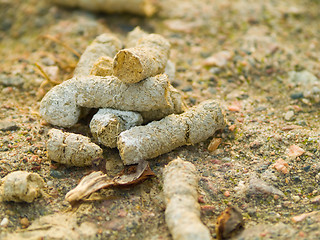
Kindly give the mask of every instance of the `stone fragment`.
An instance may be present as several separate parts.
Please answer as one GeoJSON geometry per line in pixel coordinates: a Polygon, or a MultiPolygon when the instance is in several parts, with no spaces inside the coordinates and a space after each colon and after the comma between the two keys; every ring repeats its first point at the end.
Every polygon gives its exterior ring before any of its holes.
{"type": "Polygon", "coordinates": [[[304,154],[305,152],[305,150],[296,145],[291,145],[288,149],[288,156],[295,158],[300,156],[304,154]]]}
{"type": "Polygon", "coordinates": [[[213,66],[222,67],[226,65],[228,61],[229,60],[230,60],[232,56],[231,52],[227,51],[221,51],[205,59],[203,63],[204,66],[213,66]]]}
{"type": "Polygon", "coordinates": [[[5,217],[4,217],[0,223],[0,226],[3,227],[7,227],[9,224],[9,219],[5,217]]]}
{"type": "Polygon", "coordinates": [[[277,160],[272,166],[274,168],[279,172],[282,172],[284,174],[288,174],[289,172],[287,168],[289,166],[287,162],[286,162],[282,159],[281,158],[277,160]]]}
{"type": "Polygon", "coordinates": [[[79,134],[69,133],[65,133],[60,130],[56,129],[51,129],[49,132],[49,138],[47,142],[47,152],[49,160],[72,166],[89,166],[92,164],[92,160],[102,157],[103,150],[97,145],[91,142],[89,138],[79,134]]]}
{"type": "Polygon", "coordinates": [[[22,77],[17,75],[18,76],[9,76],[5,74],[0,74],[0,84],[4,86],[11,86],[18,87],[24,84],[25,81],[24,80],[22,77]]]}
{"type": "Polygon", "coordinates": [[[159,121],[154,121],[144,126],[137,126],[121,133],[118,139],[118,148],[120,152],[120,155],[125,165],[135,164],[142,160],[150,159],[171,151],[176,148],[185,145],[192,145],[205,140],[214,134],[218,130],[223,128],[225,124],[224,116],[217,101],[209,100],[189,109],[184,113],[179,115],[173,114],[166,117],[159,121]]]}
{"type": "Polygon", "coordinates": [[[163,188],[166,206],[165,214],[165,218],[167,225],[174,240],[208,240],[212,238],[207,227],[200,221],[200,206],[198,202],[198,191],[197,193],[199,177],[195,166],[191,163],[178,158],[169,163],[165,168],[163,174],[164,183],[163,184],[163,188]]]}
{"type": "Polygon", "coordinates": [[[294,111],[292,110],[288,111],[287,111],[284,116],[285,120],[288,121],[292,120],[294,116],[294,111]]]}
{"type": "Polygon", "coordinates": [[[283,192],[271,185],[260,179],[255,176],[254,176],[250,178],[249,182],[249,186],[247,190],[247,194],[252,195],[261,195],[265,194],[270,195],[277,195],[283,197],[285,196],[283,192]]]}
{"type": "Polygon", "coordinates": [[[293,85],[294,89],[294,93],[298,96],[297,93],[299,93],[299,97],[303,96],[301,97],[312,99],[319,103],[320,99],[320,81],[315,75],[308,71],[304,70],[304,71],[297,72],[299,71],[292,71],[288,73],[288,81],[291,86],[293,85]]]}
{"type": "Polygon", "coordinates": [[[320,213],[318,212],[320,211],[312,211],[314,212],[305,213],[292,217],[291,220],[295,223],[300,222],[304,220],[309,217],[313,216],[320,213]]]}
{"type": "Polygon", "coordinates": [[[107,108],[103,108],[98,111],[93,117],[90,123],[90,129],[93,136],[98,142],[108,147],[113,148],[117,147],[117,140],[120,133],[131,128],[135,126],[141,125],[143,121],[142,117],[139,113],[128,111],[124,111],[107,108]]]}
{"type": "Polygon", "coordinates": [[[0,120],[0,131],[14,131],[19,129],[19,128],[16,123],[11,121],[5,120],[0,120]]]}
{"type": "Polygon", "coordinates": [[[30,203],[34,201],[36,198],[41,196],[42,189],[45,184],[42,178],[37,174],[24,171],[16,171],[7,175],[5,178],[1,179],[0,186],[0,190],[2,201],[26,202],[30,203]]]}

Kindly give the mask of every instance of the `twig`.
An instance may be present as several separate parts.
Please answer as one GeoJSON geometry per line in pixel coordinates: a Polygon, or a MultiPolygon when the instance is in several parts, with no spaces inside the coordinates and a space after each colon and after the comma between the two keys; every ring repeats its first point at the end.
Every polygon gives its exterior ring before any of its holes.
{"type": "Polygon", "coordinates": [[[44,35],[40,37],[45,38],[57,43],[61,45],[72,52],[75,55],[79,58],[82,56],[75,50],[71,47],[65,43],[54,37],[50,35],[44,35]]]}

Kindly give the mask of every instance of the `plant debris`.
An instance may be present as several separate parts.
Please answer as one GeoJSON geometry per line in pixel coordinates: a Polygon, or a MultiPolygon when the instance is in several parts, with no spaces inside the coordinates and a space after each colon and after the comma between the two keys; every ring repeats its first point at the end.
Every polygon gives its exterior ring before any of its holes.
{"type": "Polygon", "coordinates": [[[229,207],[221,213],[217,220],[216,226],[216,230],[217,238],[219,240],[225,239],[229,239],[232,235],[240,233],[238,232],[244,228],[244,222],[243,217],[240,211],[240,210],[235,207],[229,207]]]}
{"type": "Polygon", "coordinates": [[[136,185],[153,176],[155,176],[154,172],[150,168],[148,162],[144,161],[140,161],[138,165],[134,166],[126,166],[124,170],[114,178],[110,179],[107,175],[100,171],[95,171],[84,177],[81,180],[77,187],[67,193],[65,197],[66,200],[71,203],[81,200],[94,192],[104,188],[115,187],[126,187],[136,185]]]}

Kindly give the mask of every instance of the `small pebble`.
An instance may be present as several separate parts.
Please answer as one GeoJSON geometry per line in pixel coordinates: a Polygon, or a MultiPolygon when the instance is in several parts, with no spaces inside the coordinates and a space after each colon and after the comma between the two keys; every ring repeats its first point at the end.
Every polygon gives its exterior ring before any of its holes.
{"type": "Polygon", "coordinates": [[[296,92],[290,95],[291,99],[300,99],[304,97],[304,96],[303,92],[296,92]]]}
{"type": "Polygon", "coordinates": [[[25,217],[20,219],[20,223],[22,226],[22,228],[27,228],[30,224],[30,220],[29,222],[28,218],[25,217]]]}
{"type": "Polygon", "coordinates": [[[228,110],[234,112],[240,112],[241,109],[240,106],[236,105],[230,105],[229,107],[228,105],[228,110]]]}
{"type": "Polygon", "coordinates": [[[18,76],[8,76],[4,74],[1,74],[0,77],[0,84],[6,86],[15,86],[17,87],[23,85],[24,81],[24,79],[22,77],[18,76]]]}
{"type": "Polygon", "coordinates": [[[5,217],[6,218],[3,218],[0,224],[1,227],[7,227],[9,223],[9,219],[5,217]]]}
{"type": "Polygon", "coordinates": [[[286,112],[284,117],[285,119],[285,120],[289,121],[293,119],[294,115],[294,111],[290,110],[291,111],[286,112]]]}
{"type": "Polygon", "coordinates": [[[249,181],[249,187],[247,191],[248,194],[251,195],[259,195],[263,194],[272,195],[278,195],[282,197],[284,197],[285,196],[283,192],[271,185],[253,175],[249,181]]]}
{"type": "Polygon", "coordinates": [[[0,131],[14,131],[19,129],[19,128],[16,124],[15,122],[5,120],[1,120],[0,123],[0,131]]]}
{"type": "Polygon", "coordinates": [[[52,181],[48,181],[47,184],[48,187],[52,187],[53,186],[53,182],[52,181]]]}
{"type": "Polygon", "coordinates": [[[308,217],[312,216],[320,212],[316,211],[313,211],[315,212],[305,213],[292,217],[291,219],[294,223],[303,221],[304,220],[308,217]]]}
{"type": "Polygon", "coordinates": [[[54,177],[55,178],[63,178],[65,174],[60,171],[54,170],[50,170],[50,176],[54,177]]]}
{"type": "Polygon", "coordinates": [[[310,199],[311,203],[318,204],[320,203],[320,195],[317,196],[310,199]]]}
{"type": "Polygon", "coordinates": [[[222,139],[220,138],[213,138],[208,147],[208,151],[210,152],[214,152],[218,148],[222,141],[222,139]]]}
{"type": "Polygon", "coordinates": [[[305,150],[296,145],[291,145],[288,150],[288,156],[296,158],[294,157],[298,157],[304,154],[305,152],[305,150]]]}
{"type": "Polygon", "coordinates": [[[300,197],[298,196],[292,196],[292,198],[294,202],[298,202],[300,199],[300,197]]]}

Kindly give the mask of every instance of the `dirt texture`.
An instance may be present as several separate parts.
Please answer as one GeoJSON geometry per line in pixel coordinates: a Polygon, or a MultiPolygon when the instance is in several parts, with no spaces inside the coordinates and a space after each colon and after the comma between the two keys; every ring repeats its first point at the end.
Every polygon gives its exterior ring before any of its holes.
{"type": "MultiPolygon", "coordinates": [[[[244,230],[238,234],[232,235],[230,239],[320,239],[320,233],[320,79],[320,45],[319,16],[320,2],[316,0],[287,0],[281,1],[263,0],[155,0],[159,11],[149,18],[127,14],[109,14],[59,7],[48,1],[36,1],[0,0],[0,180],[10,173],[18,170],[36,173],[42,177],[46,186],[42,195],[31,203],[0,202],[0,239],[35,239],[43,237],[50,239],[134,239],[168,240],[172,239],[165,222],[165,205],[162,191],[164,166],[177,157],[193,163],[200,176],[199,185],[201,220],[209,229],[213,239],[217,238],[215,231],[216,220],[222,211],[231,206],[238,207],[244,218],[244,230]],[[49,130],[54,127],[39,117],[39,102],[46,92],[55,85],[71,78],[75,67],[85,49],[99,34],[111,32],[122,40],[137,26],[150,33],[160,34],[170,41],[171,47],[170,59],[176,66],[175,79],[170,79],[172,85],[183,92],[188,106],[194,106],[207,99],[217,99],[226,113],[227,124],[224,131],[216,133],[209,149],[210,139],[195,145],[181,147],[148,161],[156,176],[130,188],[103,189],[91,195],[84,201],[72,207],[64,198],[66,193],[77,186],[81,178],[92,171],[91,167],[70,167],[48,161],[46,149],[49,130]],[[36,65],[40,66],[51,80],[47,80],[36,65]]],[[[104,151],[107,174],[112,178],[124,168],[117,150],[102,147],[104,151]]],[[[59,129],[91,137],[89,125],[93,112],[69,129],[59,129]]]]}

